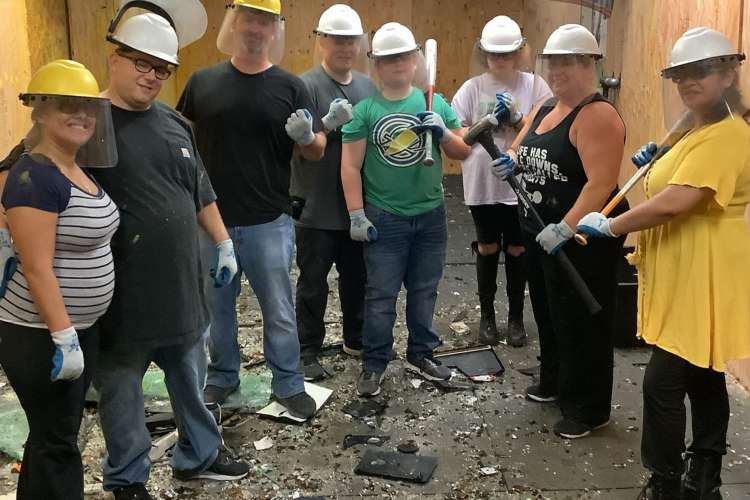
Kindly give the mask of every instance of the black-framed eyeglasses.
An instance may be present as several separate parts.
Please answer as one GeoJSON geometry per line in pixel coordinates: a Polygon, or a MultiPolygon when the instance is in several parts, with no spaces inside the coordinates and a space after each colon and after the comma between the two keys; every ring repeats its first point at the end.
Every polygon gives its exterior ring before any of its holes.
{"type": "Polygon", "coordinates": [[[155,65],[146,60],[129,55],[121,51],[117,51],[117,54],[122,57],[132,61],[137,71],[146,74],[153,70],[157,79],[160,80],[166,80],[173,74],[173,69],[168,65],[155,65]]]}

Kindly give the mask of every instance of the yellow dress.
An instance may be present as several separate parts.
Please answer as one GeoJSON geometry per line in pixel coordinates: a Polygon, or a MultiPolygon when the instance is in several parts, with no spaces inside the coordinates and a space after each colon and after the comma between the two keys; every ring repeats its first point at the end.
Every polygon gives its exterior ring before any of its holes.
{"type": "Polygon", "coordinates": [[[734,120],[730,117],[717,123],[694,130],[680,141],[651,168],[644,183],[646,198],[651,198],[670,185],[684,185],[711,189],[714,193],[710,202],[674,219],[668,223],[640,233],[636,252],[629,257],[639,272],[638,334],[646,341],[678,356],[697,366],[723,372],[727,360],[750,358],[750,234],[744,220],[745,207],[750,201],[750,127],[738,117],[734,120]]]}

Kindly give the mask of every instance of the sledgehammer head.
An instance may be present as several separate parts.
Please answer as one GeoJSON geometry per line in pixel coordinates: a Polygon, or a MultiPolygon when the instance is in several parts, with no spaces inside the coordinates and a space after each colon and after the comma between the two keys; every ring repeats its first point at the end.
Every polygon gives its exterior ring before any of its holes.
{"type": "Polygon", "coordinates": [[[470,128],[465,135],[463,139],[467,145],[472,146],[477,142],[481,134],[487,130],[490,130],[498,126],[498,122],[495,116],[491,114],[488,114],[470,128]]]}

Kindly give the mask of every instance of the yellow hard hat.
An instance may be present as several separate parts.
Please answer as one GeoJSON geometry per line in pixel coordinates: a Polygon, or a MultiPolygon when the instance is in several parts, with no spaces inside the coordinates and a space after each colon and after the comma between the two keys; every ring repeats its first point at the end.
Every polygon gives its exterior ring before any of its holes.
{"type": "Polygon", "coordinates": [[[277,15],[281,15],[281,0],[233,0],[232,6],[239,6],[246,7],[270,13],[277,15]]]}
{"type": "Polygon", "coordinates": [[[93,74],[83,65],[75,61],[60,59],[51,62],[41,67],[33,76],[27,88],[27,92],[19,96],[25,105],[28,105],[33,95],[51,95],[101,99],[99,86],[93,74]]]}

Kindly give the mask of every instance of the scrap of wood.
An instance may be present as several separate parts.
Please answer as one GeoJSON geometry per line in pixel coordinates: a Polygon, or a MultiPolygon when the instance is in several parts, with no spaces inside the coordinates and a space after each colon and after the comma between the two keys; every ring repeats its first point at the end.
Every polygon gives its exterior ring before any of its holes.
{"type": "Polygon", "coordinates": [[[152,447],[149,453],[149,458],[152,463],[162,458],[167,452],[170,449],[178,442],[178,434],[177,430],[174,430],[157,441],[152,444],[152,447]]]}

